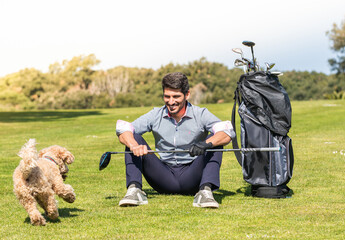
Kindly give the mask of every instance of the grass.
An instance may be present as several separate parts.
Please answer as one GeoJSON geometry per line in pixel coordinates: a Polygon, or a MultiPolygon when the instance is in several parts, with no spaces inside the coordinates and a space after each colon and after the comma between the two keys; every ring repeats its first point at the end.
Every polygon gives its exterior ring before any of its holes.
{"type": "MultiPolygon", "coordinates": [[[[0,112],[0,170],[0,196],[0,239],[184,239],[343,239],[345,234],[343,225],[345,213],[345,176],[344,172],[345,156],[345,101],[306,101],[293,103],[293,111],[292,128],[289,134],[293,141],[295,159],[294,174],[289,186],[294,192],[291,198],[275,200],[271,199],[260,199],[249,196],[250,187],[243,181],[241,169],[233,153],[225,153],[221,170],[221,189],[215,193],[215,198],[220,204],[219,210],[192,208],[193,196],[169,195],[159,195],[144,181],[143,189],[149,194],[149,205],[133,208],[119,208],[118,203],[125,193],[125,172],[123,156],[114,154],[108,167],[102,171],[98,170],[99,158],[106,150],[122,151],[123,147],[115,136],[116,119],[133,120],[151,108],[136,108],[96,110],[13,112],[0,112]],[[39,149],[55,144],[67,147],[76,157],[75,163],[70,166],[70,172],[66,182],[73,186],[77,194],[76,203],[70,204],[58,199],[60,217],[58,221],[49,221],[45,227],[31,227],[28,216],[13,194],[12,174],[20,159],[16,154],[28,138],[37,138],[39,149]]],[[[230,119],[232,104],[206,105],[213,113],[223,120],[230,119]]],[[[153,145],[153,139],[149,133],[144,136],[153,145]]]]}

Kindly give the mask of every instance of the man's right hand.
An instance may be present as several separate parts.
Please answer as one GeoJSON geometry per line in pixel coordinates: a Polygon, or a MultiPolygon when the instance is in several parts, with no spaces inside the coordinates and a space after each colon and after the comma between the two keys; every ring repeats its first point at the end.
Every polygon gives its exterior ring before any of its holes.
{"type": "Polygon", "coordinates": [[[137,145],[135,146],[131,146],[130,149],[133,153],[133,155],[138,156],[136,157],[142,156],[148,154],[148,150],[146,145],[137,145]]]}

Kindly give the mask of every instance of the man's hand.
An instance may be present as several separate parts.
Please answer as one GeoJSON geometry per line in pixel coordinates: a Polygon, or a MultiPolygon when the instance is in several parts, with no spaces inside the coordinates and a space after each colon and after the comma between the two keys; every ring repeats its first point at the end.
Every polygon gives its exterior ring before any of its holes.
{"type": "Polygon", "coordinates": [[[192,157],[202,155],[205,153],[206,149],[209,149],[213,147],[213,144],[211,142],[207,143],[205,142],[207,141],[203,141],[203,142],[196,143],[192,145],[189,149],[189,153],[192,157]]]}
{"type": "Polygon", "coordinates": [[[142,156],[148,154],[148,150],[146,145],[137,145],[132,147],[131,145],[130,149],[133,153],[134,155],[140,157],[138,156],[142,156]]]}

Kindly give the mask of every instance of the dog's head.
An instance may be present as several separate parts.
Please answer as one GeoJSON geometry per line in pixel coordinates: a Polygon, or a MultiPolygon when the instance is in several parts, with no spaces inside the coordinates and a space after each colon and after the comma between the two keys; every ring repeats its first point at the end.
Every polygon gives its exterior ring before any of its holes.
{"type": "Polygon", "coordinates": [[[67,164],[72,164],[74,161],[74,155],[65,148],[57,145],[55,145],[47,148],[43,149],[39,152],[39,157],[49,157],[53,159],[59,167],[60,173],[63,179],[65,180],[67,176],[67,174],[69,170],[67,166],[67,164]]]}

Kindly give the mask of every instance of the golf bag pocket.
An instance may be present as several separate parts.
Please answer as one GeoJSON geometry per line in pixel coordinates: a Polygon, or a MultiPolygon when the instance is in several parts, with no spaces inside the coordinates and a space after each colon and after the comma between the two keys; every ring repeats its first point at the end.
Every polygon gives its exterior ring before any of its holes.
{"type": "Polygon", "coordinates": [[[279,147],[281,151],[259,152],[261,151],[249,152],[241,152],[243,177],[245,181],[252,185],[252,195],[257,196],[257,192],[264,195],[260,197],[277,198],[284,197],[288,191],[286,184],[289,182],[292,177],[293,163],[294,163],[291,139],[287,135],[283,136],[274,133],[262,125],[258,119],[247,109],[246,105],[242,102],[240,105],[238,112],[241,119],[241,144],[242,148],[252,148],[275,147],[279,147]],[[262,190],[258,188],[263,187],[262,190]]]}

